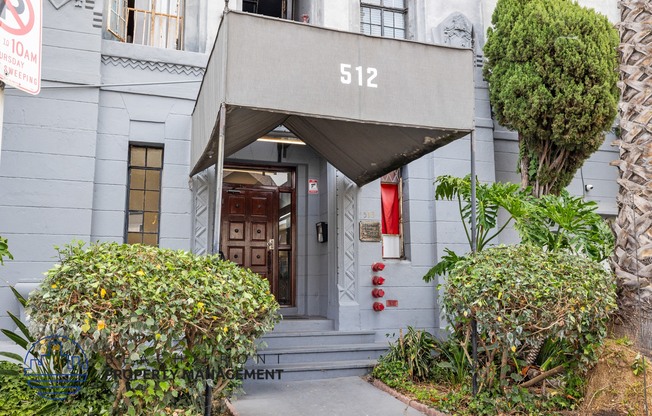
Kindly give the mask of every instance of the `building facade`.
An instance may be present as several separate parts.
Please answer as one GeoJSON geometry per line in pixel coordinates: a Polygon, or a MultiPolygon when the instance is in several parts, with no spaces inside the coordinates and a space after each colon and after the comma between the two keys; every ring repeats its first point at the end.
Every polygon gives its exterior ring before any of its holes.
{"type": "MultiPolygon", "coordinates": [[[[373,330],[377,341],[410,325],[438,332],[447,328],[440,309],[437,282],[426,283],[421,279],[448,247],[458,252],[469,251],[455,202],[434,201],[434,178],[444,174],[463,176],[470,172],[470,146],[465,115],[469,114],[477,143],[477,173],[481,181],[517,181],[517,135],[494,123],[482,71],[484,37],[496,1],[362,0],[237,0],[225,1],[171,0],[152,2],[145,0],[43,0],[43,88],[37,97],[7,87],[0,167],[0,235],[7,238],[15,258],[0,269],[0,327],[12,326],[4,310],[21,313],[7,285],[15,285],[24,295],[33,290],[57,258],[54,248],[76,240],[151,244],[203,254],[221,250],[226,257],[267,277],[286,317],[326,317],[338,331],[373,330]],[[312,74],[314,63],[349,49],[374,59],[376,64],[335,61],[334,81],[338,88],[358,84],[361,89],[341,95],[319,92],[324,79],[304,80],[291,70],[299,67],[312,74]],[[427,128],[441,133],[413,154],[386,158],[391,145],[380,140],[395,132],[402,137],[427,128]],[[365,176],[353,166],[367,155],[385,163],[365,176]],[[218,146],[220,101],[213,98],[225,97],[225,152],[218,146]],[[390,71],[401,82],[379,95],[390,71]],[[371,283],[375,274],[386,279],[381,288],[371,283]],[[256,36],[237,31],[251,23],[256,36]],[[440,126],[418,119],[421,114],[445,125],[440,126]],[[371,268],[378,261],[386,267],[378,275],[371,268]],[[271,38],[278,49],[270,52],[264,41],[271,38]],[[421,98],[418,86],[434,82],[421,98]],[[384,297],[374,298],[372,289],[383,288],[384,297]],[[431,64],[421,50],[440,60],[431,64]],[[223,170],[213,166],[223,154],[223,170]],[[454,80],[460,73],[469,75],[465,81],[454,80]],[[418,99],[402,102],[408,92],[418,99]],[[216,63],[222,55],[231,63],[216,63]],[[458,65],[458,55],[470,58],[458,65]],[[373,310],[378,301],[385,310],[373,310]]],[[[608,164],[619,157],[610,136],[579,172],[568,190],[597,202],[601,215],[616,215],[617,171],[608,164]]],[[[618,21],[616,0],[580,1],[618,21]]],[[[506,233],[499,242],[514,242],[514,236],[506,233]]]]}

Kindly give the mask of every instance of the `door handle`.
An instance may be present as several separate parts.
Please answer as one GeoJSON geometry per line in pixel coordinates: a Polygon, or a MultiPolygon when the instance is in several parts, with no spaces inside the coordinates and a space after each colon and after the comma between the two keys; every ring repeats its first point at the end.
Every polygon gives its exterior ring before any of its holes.
{"type": "Polygon", "coordinates": [[[268,273],[271,277],[272,272],[273,254],[275,242],[273,238],[268,240],[267,245],[268,250],[267,253],[267,257],[268,273]]]}

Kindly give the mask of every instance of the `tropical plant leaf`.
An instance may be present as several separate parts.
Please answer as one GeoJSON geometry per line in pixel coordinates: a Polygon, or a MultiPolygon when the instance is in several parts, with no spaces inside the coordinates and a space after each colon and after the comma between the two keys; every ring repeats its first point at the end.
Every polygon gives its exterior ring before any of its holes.
{"type": "Polygon", "coordinates": [[[8,314],[13,321],[17,326],[19,329],[29,342],[33,342],[35,341],[26,325],[17,317],[11,313],[12,312],[7,311],[8,314]]]}
{"type": "Polygon", "coordinates": [[[0,356],[4,356],[5,357],[10,358],[19,362],[23,362],[23,357],[18,354],[10,352],[8,352],[0,351],[0,356]]]}
{"type": "Polygon", "coordinates": [[[1,332],[6,336],[13,341],[18,345],[25,349],[27,349],[28,341],[11,331],[6,329],[0,329],[0,333],[1,332]]]}
{"type": "Polygon", "coordinates": [[[464,256],[459,256],[454,252],[446,247],[444,250],[446,254],[442,256],[441,261],[429,270],[423,278],[427,283],[435,279],[437,275],[442,276],[448,274],[452,270],[459,261],[465,258],[464,256]]]}
{"type": "Polygon", "coordinates": [[[26,307],[27,305],[27,301],[13,286],[9,286],[12,291],[17,300],[18,300],[23,307],[26,307]]]}

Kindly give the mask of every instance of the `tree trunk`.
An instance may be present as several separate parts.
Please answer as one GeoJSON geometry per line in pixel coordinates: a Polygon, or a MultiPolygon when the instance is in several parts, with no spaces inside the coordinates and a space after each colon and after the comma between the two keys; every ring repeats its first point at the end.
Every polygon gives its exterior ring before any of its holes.
{"type": "Polygon", "coordinates": [[[619,191],[618,200],[619,212],[613,227],[616,237],[616,246],[611,262],[618,280],[619,302],[622,316],[637,328],[639,324],[634,322],[639,305],[639,296],[642,300],[644,326],[652,327],[652,278],[652,71],[650,61],[652,57],[652,2],[644,0],[620,0],[621,20],[619,27],[620,36],[621,78],[619,85],[622,93],[620,105],[620,138],[615,142],[620,148],[620,160],[611,163],[619,168],[619,191]]]}
{"type": "Polygon", "coordinates": [[[519,153],[520,157],[520,168],[519,168],[521,176],[521,188],[526,189],[529,185],[529,162],[530,164],[529,155],[527,149],[525,145],[523,136],[518,132],[519,153]]]}

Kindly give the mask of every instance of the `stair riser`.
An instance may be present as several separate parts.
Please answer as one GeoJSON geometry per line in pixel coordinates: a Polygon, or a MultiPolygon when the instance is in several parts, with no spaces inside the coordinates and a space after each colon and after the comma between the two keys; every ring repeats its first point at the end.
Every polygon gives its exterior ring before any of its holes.
{"type": "MultiPolygon", "coordinates": [[[[338,361],[347,360],[355,360],[378,359],[382,354],[386,354],[387,349],[381,349],[377,350],[346,351],[330,352],[291,353],[277,354],[265,354],[264,350],[258,353],[264,357],[266,365],[275,364],[303,363],[318,362],[338,361]]],[[[247,366],[254,366],[253,360],[247,361],[247,366]]]]}
{"type": "Polygon", "coordinates": [[[301,331],[323,331],[334,330],[334,325],[332,320],[284,320],[278,323],[277,323],[273,330],[276,332],[301,331]]]}
{"type": "Polygon", "coordinates": [[[351,344],[374,343],[375,339],[374,334],[358,334],[336,333],[334,335],[322,336],[309,336],[301,334],[287,334],[283,336],[267,337],[263,337],[262,341],[266,344],[268,348],[286,348],[300,346],[336,345],[351,344]]]}
{"type": "Polygon", "coordinates": [[[343,369],[321,370],[289,371],[284,371],[281,375],[281,380],[258,380],[254,381],[250,380],[245,380],[245,390],[248,383],[272,383],[277,382],[300,381],[324,379],[342,377],[362,376],[371,373],[372,367],[366,368],[355,368],[343,369]]]}

